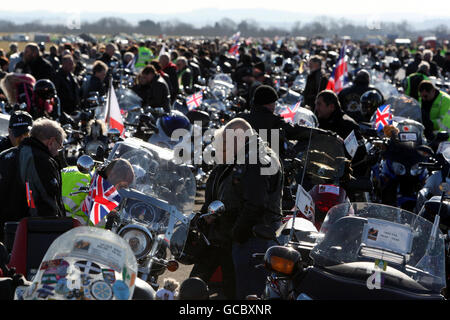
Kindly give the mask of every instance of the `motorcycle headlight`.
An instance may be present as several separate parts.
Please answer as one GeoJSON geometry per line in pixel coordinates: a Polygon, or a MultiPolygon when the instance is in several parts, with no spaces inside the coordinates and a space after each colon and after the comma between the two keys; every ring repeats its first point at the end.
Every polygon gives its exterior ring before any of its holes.
{"type": "Polygon", "coordinates": [[[404,175],[406,173],[406,169],[404,165],[400,163],[396,162],[392,162],[392,168],[395,174],[400,175],[404,175]]]}
{"type": "Polygon", "coordinates": [[[410,172],[412,176],[416,176],[420,175],[423,171],[424,169],[420,167],[419,168],[419,164],[415,164],[415,165],[411,167],[410,172]]]}
{"type": "Polygon", "coordinates": [[[130,246],[137,259],[139,259],[145,256],[149,253],[151,249],[152,237],[149,231],[144,227],[137,225],[129,225],[120,230],[119,234],[130,246]]]}

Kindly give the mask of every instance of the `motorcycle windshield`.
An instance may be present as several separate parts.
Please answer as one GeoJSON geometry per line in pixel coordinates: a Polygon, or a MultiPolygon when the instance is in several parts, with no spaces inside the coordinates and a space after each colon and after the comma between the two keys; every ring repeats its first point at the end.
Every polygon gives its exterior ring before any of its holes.
{"type": "MultiPolygon", "coordinates": [[[[344,173],[345,165],[345,154],[343,141],[339,137],[323,134],[313,130],[310,143],[309,151],[301,154],[301,160],[304,165],[306,162],[306,174],[310,181],[313,185],[320,184],[333,184],[337,183],[344,173]]],[[[307,151],[307,144],[305,149],[307,151]]]]}
{"type": "Polygon", "coordinates": [[[391,83],[385,80],[385,74],[382,72],[374,70],[372,70],[371,73],[371,82],[373,86],[379,90],[382,94],[385,100],[389,99],[390,98],[399,96],[399,93],[396,87],[391,83]]]}
{"type": "MultiPolygon", "coordinates": [[[[398,287],[419,288],[439,293],[445,285],[445,249],[444,238],[438,226],[417,215],[402,209],[380,204],[368,203],[344,203],[330,209],[320,229],[321,237],[318,238],[316,245],[311,252],[315,265],[333,269],[342,264],[351,264],[360,266],[377,265],[384,270],[385,280],[398,287]]],[[[351,272],[355,275],[359,273],[363,276],[365,270],[368,277],[374,269],[368,269],[360,270],[356,269],[351,272]]]]}
{"type": "Polygon", "coordinates": [[[142,104],[142,99],[135,92],[130,89],[126,88],[119,88],[116,90],[116,94],[120,109],[126,121],[133,123],[135,119],[140,113],[140,108],[142,104]]]}
{"type": "Polygon", "coordinates": [[[132,164],[135,174],[135,180],[131,188],[150,197],[158,199],[166,202],[170,205],[174,206],[181,212],[186,215],[190,214],[193,210],[196,191],[196,184],[194,175],[186,165],[179,164],[175,164],[174,159],[174,154],[172,150],[160,147],[143,141],[139,139],[129,138],[124,141],[116,143],[108,159],[122,158],[128,160],[132,164]]]}
{"type": "Polygon", "coordinates": [[[232,93],[234,89],[234,85],[230,76],[226,74],[220,73],[211,78],[208,83],[208,93],[205,100],[203,102],[209,110],[225,111],[229,108],[226,102],[226,100],[232,93]]]}
{"type": "Polygon", "coordinates": [[[112,232],[101,228],[81,226],[67,231],[52,242],[45,255],[33,280],[32,285],[27,288],[23,296],[24,300],[132,300],[138,268],[136,259],[129,245],[123,238],[112,232]]]}
{"type": "Polygon", "coordinates": [[[393,96],[386,100],[386,104],[390,104],[392,113],[394,117],[398,117],[410,119],[418,122],[422,124],[422,115],[420,105],[418,101],[411,97],[401,94],[403,95],[393,96]]]}
{"type": "MultiPolygon", "coordinates": [[[[390,111],[393,117],[392,120],[395,122],[400,122],[406,119],[413,120],[421,124],[422,122],[422,116],[420,104],[417,100],[408,96],[402,94],[402,95],[393,96],[389,98],[384,103],[390,105],[390,111]]],[[[375,125],[377,114],[376,110],[371,118],[371,124],[375,125]]]]}
{"type": "Polygon", "coordinates": [[[127,159],[132,164],[135,174],[135,180],[129,189],[119,191],[123,200],[119,206],[120,218],[124,221],[144,225],[155,234],[164,236],[164,240],[169,246],[171,253],[176,257],[181,255],[187,238],[194,205],[196,190],[196,182],[193,174],[187,166],[174,163],[174,155],[172,150],[159,147],[135,138],[130,138],[115,145],[108,160],[119,158],[127,159]]]}

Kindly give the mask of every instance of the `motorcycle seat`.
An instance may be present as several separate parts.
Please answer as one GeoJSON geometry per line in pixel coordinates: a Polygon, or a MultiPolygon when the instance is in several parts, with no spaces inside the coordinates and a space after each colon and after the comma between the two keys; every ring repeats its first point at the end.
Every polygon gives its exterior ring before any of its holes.
{"type": "Polygon", "coordinates": [[[48,249],[55,239],[67,231],[82,224],[79,221],[70,217],[59,218],[61,217],[28,217],[22,219],[17,227],[10,259],[8,267],[16,267],[16,273],[20,273],[24,275],[27,280],[31,280],[32,275],[37,271],[42,260],[48,249]]]}

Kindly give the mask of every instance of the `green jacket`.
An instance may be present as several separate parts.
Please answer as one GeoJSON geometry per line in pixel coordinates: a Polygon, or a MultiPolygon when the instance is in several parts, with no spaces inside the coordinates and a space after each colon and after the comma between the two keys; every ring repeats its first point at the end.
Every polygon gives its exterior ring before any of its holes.
{"type": "Polygon", "coordinates": [[[86,225],[88,220],[89,220],[86,214],[81,210],[82,204],[84,200],[88,193],[80,193],[73,195],[69,194],[73,192],[79,191],[80,187],[85,187],[89,188],[91,177],[89,174],[82,173],[78,170],[76,166],[67,167],[61,170],[62,181],[62,195],[63,201],[66,211],[67,216],[71,216],[86,225]]]}
{"type": "Polygon", "coordinates": [[[433,123],[433,129],[439,131],[450,131],[450,95],[440,90],[439,94],[434,101],[431,108],[430,113],[430,118],[433,123]]]}
{"type": "Polygon", "coordinates": [[[425,80],[429,80],[428,76],[419,72],[417,72],[412,74],[407,77],[407,83],[406,87],[405,94],[416,99],[417,100],[419,100],[419,96],[418,87],[421,81],[425,80]],[[421,80],[417,82],[418,81],[411,82],[411,79],[417,76],[421,76],[422,78],[421,80]]]}
{"type": "Polygon", "coordinates": [[[149,48],[145,47],[139,47],[138,52],[138,56],[135,64],[135,68],[142,68],[144,67],[154,58],[153,53],[149,48]]]}

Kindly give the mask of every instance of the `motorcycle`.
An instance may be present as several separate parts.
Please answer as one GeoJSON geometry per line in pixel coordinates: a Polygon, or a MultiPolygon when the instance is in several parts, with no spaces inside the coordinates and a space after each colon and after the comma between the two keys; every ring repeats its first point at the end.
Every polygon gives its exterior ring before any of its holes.
{"type": "MultiPolygon", "coordinates": [[[[345,149],[343,141],[339,137],[312,130],[308,141],[301,141],[296,144],[293,149],[298,158],[298,168],[295,181],[289,187],[291,193],[287,193],[291,198],[291,203],[295,200],[297,216],[303,217],[311,221],[319,229],[324,218],[330,208],[339,203],[350,202],[346,192],[366,191],[370,191],[372,187],[369,181],[362,178],[352,178],[344,181],[346,164],[345,149]],[[314,207],[308,210],[299,207],[297,200],[299,193],[299,189],[307,192],[314,207]],[[294,189],[298,189],[297,190],[294,198],[293,194],[294,189]]],[[[346,178],[350,178],[347,174],[346,178]]]]}
{"type": "MultiPolygon", "coordinates": [[[[381,201],[382,203],[395,206],[396,205],[408,210],[414,210],[417,194],[424,184],[428,173],[418,164],[426,161],[435,154],[429,146],[424,135],[424,128],[421,122],[421,113],[419,104],[413,99],[402,95],[389,98],[386,103],[391,105],[393,117],[392,118],[392,124],[399,132],[393,133],[388,137],[382,141],[383,147],[380,153],[380,162],[372,167],[372,179],[378,192],[373,196],[373,201],[381,201]]],[[[375,113],[372,119],[372,123],[375,123],[375,113]]]]}
{"type": "Polygon", "coordinates": [[[32,282],[17,287],[15,291],[14,300],[130,300],[134,298],[153,300],[155,296],[154,290],[148,285],[136,278],[137,270],[137,264],[136,259],[128,243],[115,234],[107,230],[91,227],[77,227],[59,236],[48,249],[32,282]]]}
{"type": "Polygon", "coordinates": [[[328,213],[318,235],[315,235],[316,242],[309,255],[312,260],[312,267],[303,261],[303,255],[297,250],[296,245],[280,245],[269,248],[264,255],[264,267],[272,273],[266,283],[266,290],[263,298],[272,298],[296,300],[308,300],[335,299],[344,300],[367,299],[392,300],[396,299],[443,300],[442,289],[446,286],[444,237],[438,226],[439,222],[436,218],[433,223],[408,211],[384,205],[371,203],[344,203],[333,207],[328,213]],[[272,279],[283,279],[286,283],[282,290],[271,290],[272,279]]]}
{"type": "Polygon", "coordinates": [[[417,213],[422,207],[425,201],[429,199],[434,196],[440,196],[441,192],[440,187],[442,183],[450,184],[450,174],[449,176],[450,168],[450,144],[447,142],[443,142],[439,145],[434,161],[426,163],[420,163],[421,166],[428,169],[430,171],[430,176],[426,179],[425,184],[422,189],[418,192],[418,196],[416,204],[415,212],[417,213]]]}
{"type": "Polygon", "coordinates": [[[136,176],[135,183],[128,189],[120,189],[119,193],[122,199],[116,214],[111,215],[106,222],[106,227],[119,235],[129,243],[138,262],[138,277],[148,282],[156,289],[158,286],[157,279],[165,270],[174,271],[178,268],[178,264],[175,260],[166,258],[168,250],[176,258],[182,254],[190,222],[194,215],[192,214],[196,189],[195,179],[191,171],[187,166],[174,163],[174,155],[172,150],[162,148],[135,138],[130,138],[116,144],[108,157],[109,161],[119,157],[128,160],[132,165],[136,176]]]}

